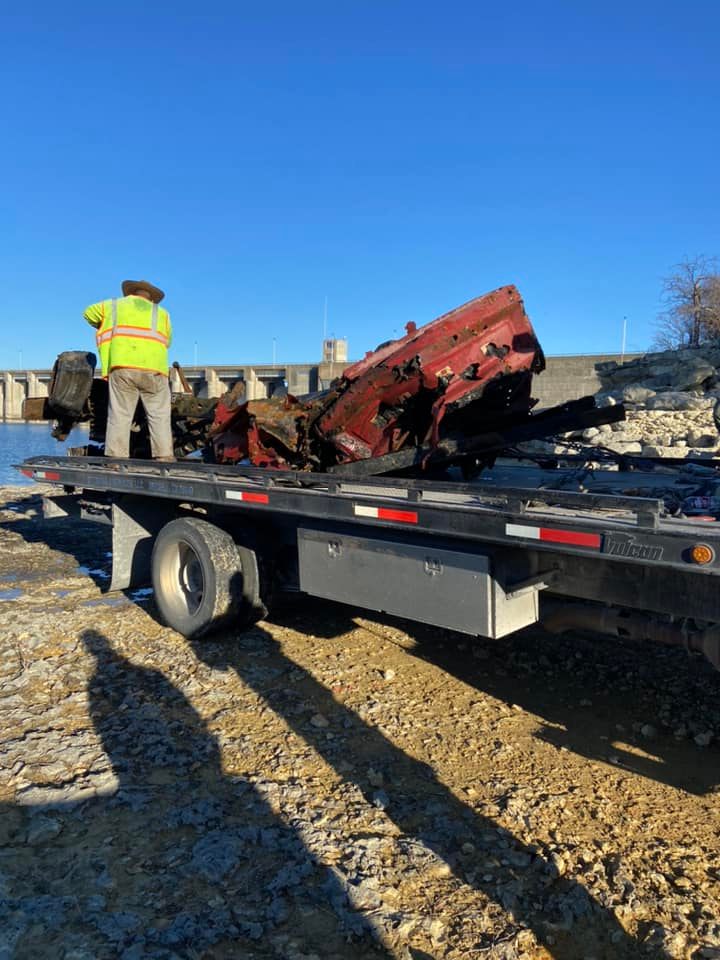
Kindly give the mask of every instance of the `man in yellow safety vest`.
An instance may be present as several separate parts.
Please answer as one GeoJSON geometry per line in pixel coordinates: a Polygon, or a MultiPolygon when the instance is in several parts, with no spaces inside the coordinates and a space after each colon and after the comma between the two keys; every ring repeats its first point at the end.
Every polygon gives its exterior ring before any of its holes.
{"type": "Polygon", "coordinates": [[[109,404],[104,455],[111,457],[129,458],[130,431],[138,400],[142,400],[149,427],[152,457],[157,460],[173,460],[168,353],[172,332],[169,313],[158,304],[164,297],[163,291],[147,281],[125,280],[122,284],[123,298],[105,300],[91,305],[84,311],[84,318],[97,330],[96,343],[100,356],[102,376],[108,380],[109,404]]]}

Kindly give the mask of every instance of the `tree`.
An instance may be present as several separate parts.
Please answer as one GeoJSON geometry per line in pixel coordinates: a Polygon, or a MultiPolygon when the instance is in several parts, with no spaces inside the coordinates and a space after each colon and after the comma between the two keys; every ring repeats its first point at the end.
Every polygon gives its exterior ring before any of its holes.
{"type": "Polygon", "coordinates": [[[672,349],[682,347],[695,347],[701,344],[720,340],[720,275],[716,258],[697,256],[691,259],[687,258],[673,268],[674,272],[663,280],[662,298],[665,308],[658,316],[654,345],[661,349],[672,349]]]}

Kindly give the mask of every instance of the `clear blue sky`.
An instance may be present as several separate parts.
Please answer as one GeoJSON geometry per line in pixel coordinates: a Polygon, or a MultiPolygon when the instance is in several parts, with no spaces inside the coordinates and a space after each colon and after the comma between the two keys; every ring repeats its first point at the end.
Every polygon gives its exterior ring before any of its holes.
{"type": "Polygon", "coordinates": [[[199,362],[270,361],[275,336],[278,361],[318,359],[326,294],[329,306],[328,332],[348,337],[353,358],[396,333],[411,319],[420,323],[503,283],[516,282],[548,353],[619,350],[623,315],[628,317],[628,349],[643,349],[651,339],[662,277],[684,254],[720,254],[718,2],[447,2],[356,0],[272,2],[98,2],[5,4],[0,25],[2,149],[0,153],[0,367],[48,366],[61,349],[92,347],[92,335],[80,317],[86,303],[117,294],[120,279],[146,277],[164,288],[176,331],[173,358],[191,364],[197,341],[199,362]]]}

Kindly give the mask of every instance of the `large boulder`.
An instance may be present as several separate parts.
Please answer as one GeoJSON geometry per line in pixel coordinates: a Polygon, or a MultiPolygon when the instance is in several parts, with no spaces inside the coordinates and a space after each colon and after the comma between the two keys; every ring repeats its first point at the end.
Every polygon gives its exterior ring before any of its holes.
{"type": "Polygon", "coordinates": [[[682,392],[670,391],[655,394],[644,403],[647,410],[682,411],[704,409],[713,405],[713,399],[682,392]]]}
{"type": "Polygon", "coordinates": [[[622,401],[625,403],[643,403],[656,395],[655,391],[646,387],[640,386],[636,384],[631,384],[623,388],[622,393],[622,401]]]}
{"type": "Polygon", "coordinates": [[[621,365],[614,360],[596,364],[596,371],[603,385],[602,393],[622,391],[628,386],[644,388],[653,391],[681,391],[701,389],[715,380],[720,362],[720,347],[703,347],[651,353],[621,365]]]}
{"type": "Polygon", "coordinates": [[[642,456],[658,458],[673,458],[684,457],[687,452],[687,448],[680,448],[667,445],[643,445],[642,450],[642,456]]]}
{"type": "Polygon", "coordinates": [[[638,441],[628,441],[616,439],[605,442],[604,446],[616,453],[621,454],[628,454],[637,455],[641,453],[642,449],[642,444],[638,441]]]}

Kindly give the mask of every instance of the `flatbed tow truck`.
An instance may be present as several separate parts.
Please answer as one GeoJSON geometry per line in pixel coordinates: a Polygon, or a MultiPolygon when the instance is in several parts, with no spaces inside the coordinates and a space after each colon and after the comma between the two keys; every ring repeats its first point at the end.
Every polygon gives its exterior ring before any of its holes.
{"type": "Polygon", "coordinates": [[[29,458],[17,468],[34,481],[62,485],[64,492],[44,498],[45,517],[75,516],[112,526],[112,592],[152,582],[159,614],[167,624],[189,638],[200,636],[232,621],[241,630],[265,616],[278,592],[295,591],[478,636],[500,638],[541,620],[552,631],[582,628],[637,640],[652,640],[700,651],[720,669],[720,524],[669,516],[660,498],[546,489],[530,470],[525,484],[497,482],[490,474],[470,483],[387,477],[351,479],[335,474],[203,463],[192,459],[171,463],[98,457],[46,456],[29,458]]]}
{"type": "Polygon", "coordinates": [[[629,464],[627,483],[608,489],[607,478],[619,474],[580,465],[581,483],[570,469],[495,471],[499,458],[510,458],[532,439],[569,435],[626,418],[622,404],[601,407],[589,396],[535,413],[531,378],[544,370],[544,356],[516,287],[509,285],[470,301],[422,327],[408,323],[405,336],[386,342],[346,369],[327,389],[316,394],[248,399],[240,382],[217,400],[194,398],[177,368],[185,392],[172,398],[172,431],[177,462],[163,463],[142,459],[147,428],[137,416],[131,436],[131,460],[98,456],[104,443],[108,383],[94,376],[95,356],[73,350],[58,357],[47,397],[26,400],[25,417],[55,420],[53,436],[63,440],[76,423],[89,422],[89,445],[74,450],[84,456],[31,458],[19,467],[29,478],[63,485],[64,495],[46,497],[46,516],[74,515],[112,525],[112,591],[152,582],[159,614],[167,624],[188,637],[198,637],[233,619],[241,629],[265,616],[278,592],[296,591],[479,636],[499,638],[539,621],[557,631],[581,627],[640,640],[652,639],[701,651],[720,669],[720,523],[692,519],[683,513],[680,492],[712,496],[720,485],[718,463],[643,463],[652,475],[643,487],[642,464],[629,464]]]}

